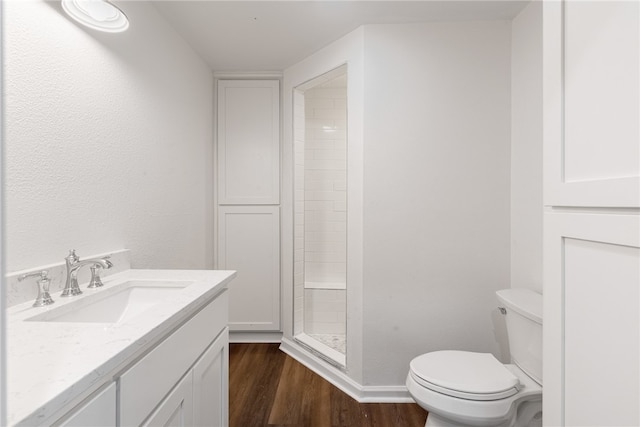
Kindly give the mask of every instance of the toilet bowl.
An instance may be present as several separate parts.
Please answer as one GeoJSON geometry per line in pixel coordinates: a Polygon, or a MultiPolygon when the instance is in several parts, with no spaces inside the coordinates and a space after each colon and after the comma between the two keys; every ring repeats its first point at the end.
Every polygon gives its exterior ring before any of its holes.
{"type": "Polygon", "coordinates": [[[416,403],[429,412],[426,426],[454,427],[460,426],[523,427],[542,426],[542,365],[541,361],[542,299],[540,295],[528,290],[510,289],[497,292],[506,318],[512,364],[503,364],[491,354],[460,351],[436,351],[418,356],[411,361],[406,383],[407,388],[416,403]]]}
{"type": "Polygon", "coordinates": [[[490,354],[455,351],[439,351],[418,356],[411,362],[406,384],[409,391],[416,402],[430,413],[426,426],[530,426],[541,425],[542,395],[542,387],[515,365],[503,365],[490,354]],[[529,411],[518,411],[519,405],[529,401],[529,411]]]}

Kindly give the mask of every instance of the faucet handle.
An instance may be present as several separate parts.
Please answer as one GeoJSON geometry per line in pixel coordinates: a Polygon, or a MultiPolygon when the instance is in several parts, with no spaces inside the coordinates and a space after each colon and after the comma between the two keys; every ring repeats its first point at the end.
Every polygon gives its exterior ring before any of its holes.
{"type": "Polygon", "coordinates": [[[86,288],[95,288],[104,286],[100,276],[100,271],[102,267],[98,264],[97,264],[90,266],[91,274],[91,279],[89,284],[86,288]]]}
{"type": "Polygon", "coordinates": [[[27,273],[22,275],[18,277],[18,280],[21,281],[25,280],[26,278],[35,277],[41,277],[41,280],[48,280],[48,270],[42,270],[37,272],[31,273],[27,273]]]}
{"type": "MultiPolygon", "coordinates": [[[[95,288],[104,286],[100,276],[100,272],[103,267],[97,263],[90,266],[91,273],[91,279],[89,284],[86,288],[95,288]]],[[[113,267],[113,263],[110,260],[111,256],[106,256],[101,258],[106,264],[106,268],[110,268],[113,267]]]]}
{"type": "Polygon", "coordinates": [[[49,289],[51,280],[48,277],[48,270],[42,270],[38,272],[24,274],[18,277],[18,281],[22,281],[27,278],[34,277],[40,277],[37,281],[38,289],[38,294],[36,299],[32,307],[39,307],[49,305],[54,303],[54,301],[51,297],[49,293],[49,289]]]}

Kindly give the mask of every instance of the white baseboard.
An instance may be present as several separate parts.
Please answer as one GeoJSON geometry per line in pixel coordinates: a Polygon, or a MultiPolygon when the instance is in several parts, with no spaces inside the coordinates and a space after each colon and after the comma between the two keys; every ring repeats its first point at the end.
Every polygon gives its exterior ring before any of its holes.
{"type": "Polygon", "coordinates": [[[358,402],[362,403],[416,403],[410,395],[405,385],[402,386],[362,386],[362,395],[358,402]]]}
{"type": "Polygon", "coordinates": [[[341,369],[325,361],[311,353],[293,340],[286,338],[282,338],[280,349],[325,379],[351,397],[361,403],[412,403],[414,402],[405,386],[363,386],[353,380],[341,369]]]}
{"type": "Polygon", "coordinates": [[[282,339],[282,332],[258,332],[236,331],[229,331],[229,343],[280,343],[282,339]]]}

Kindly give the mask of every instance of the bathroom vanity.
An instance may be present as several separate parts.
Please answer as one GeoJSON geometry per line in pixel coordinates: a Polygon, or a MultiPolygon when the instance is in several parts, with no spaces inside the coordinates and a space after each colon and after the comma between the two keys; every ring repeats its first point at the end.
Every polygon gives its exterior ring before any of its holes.
{"type": "Polygon", "coordinates": [[[7,312],[8,340],[8,425],[113,426],[165,425],[199,425],[224,426],[228,424],[228,284],[235,275],[233,271],[147,270],[127,270],[104,279],[105,286],[98,289],[83,289],[83,295],[61,299],[59,292],[51,295],[56,302],[50,306],[34,308],[30,302],[11,307],[7,312]]]}

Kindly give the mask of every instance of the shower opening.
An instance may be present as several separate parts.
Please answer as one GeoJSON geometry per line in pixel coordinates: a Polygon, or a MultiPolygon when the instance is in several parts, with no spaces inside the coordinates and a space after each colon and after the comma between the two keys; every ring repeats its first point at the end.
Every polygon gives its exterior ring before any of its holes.
{"type": "Polygon", "coordinates": [[[335,365],[342,367],[346,366],[347,208],[347,69],[345,64],[294,89],[294,150],[295,162],[294,185],[294,225],[294,339],[318,356],[335,365]]]}

